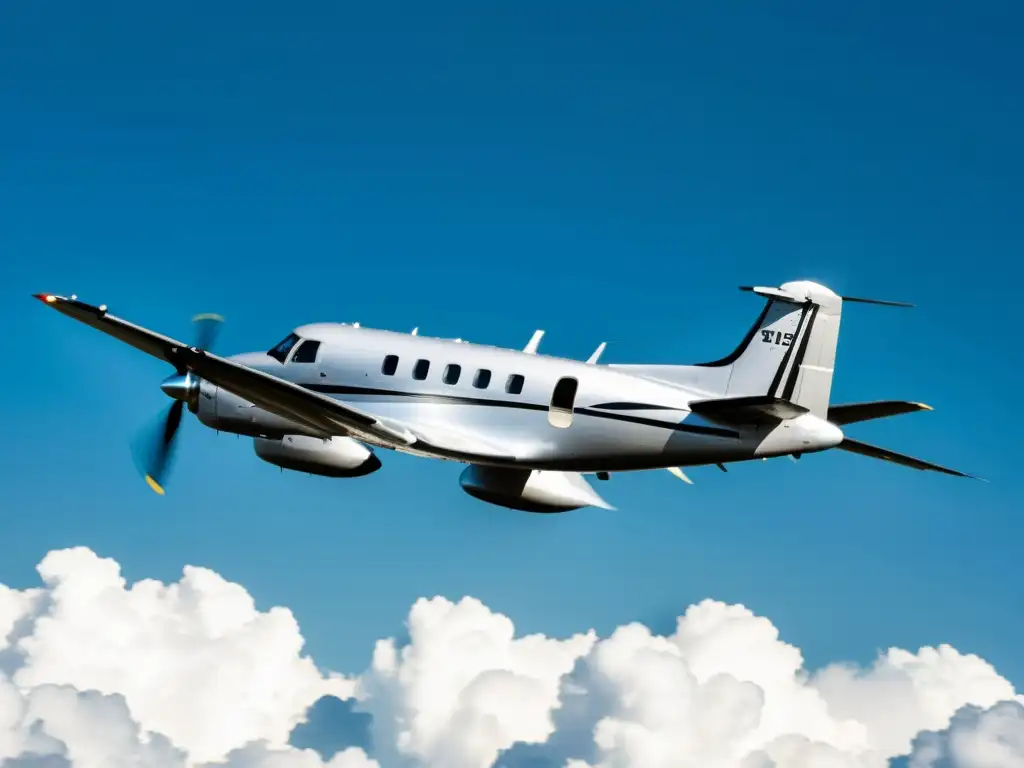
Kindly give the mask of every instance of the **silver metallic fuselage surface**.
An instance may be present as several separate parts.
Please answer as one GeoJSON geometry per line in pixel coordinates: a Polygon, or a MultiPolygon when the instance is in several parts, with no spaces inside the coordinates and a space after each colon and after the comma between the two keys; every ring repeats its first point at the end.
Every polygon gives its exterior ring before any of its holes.
{"type": "MultiPolygon", "coordinates": [[[[761,428],[722,426],[690,412],[689,401],[715,396],[621,372],[609,367],[481,345],[336,324],[314,324],[294,329],[299,339],[321,342],[314,362],[281,362],[263,352],[231,356],[230,360],[317,391],[371,413],[405,423],[457,427],[486,441],[489,435],[501,435],[501,444],[515,460],[481,457],[479,464],[584,472],[632,470],[723,462],[820,450],[836,445],[836,429],[814,415],[806,415],[800,427],[761,428]],[[552,394],[559,379],[573,377],[578,383],[570,426],[553,427],[548,419],[552,394]],[[462,368],[456,384],[445,384],[443,376],[449,364],[462,368]],[[520,394],[506,392],[507,380],[514,375],[524,377],[520,394]],[[425,379],[415,380],[412,369],[420,359],[429,361],[425,379]],[[397,369],[389,376],[382,371],[386,355],[398,356],[397,369]],[[473,386],[478,370],[491,371],[487,388],[473,386]],[[819,422],[818,433],[809,425],[819,422]]],[[[247,434],[302,433],[303,429],[222,390],[217,393],[216,418],[199,417],[211,427],[247,434]]]]}

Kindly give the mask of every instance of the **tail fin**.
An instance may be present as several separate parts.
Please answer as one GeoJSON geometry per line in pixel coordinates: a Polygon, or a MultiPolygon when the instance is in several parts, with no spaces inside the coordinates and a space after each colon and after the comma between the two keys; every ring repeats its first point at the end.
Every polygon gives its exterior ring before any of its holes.
{"type": "Polygon", "coordinates": [[[723,369],[724,393],[727,397],[765,395],[790,401],[823,418],[827,416],[842,307],[842,298],[827,288],[811,282],[789,282],[778,288],[743,288],[767,297],[766,305],[755,323],[736,349],[728,357],[696,367],[723,369]]]}
{"type": "MultiPolygon", "coordinates": [[[[611,366],[630,373],[705,393],[712,399],[756,398],[757,408],[780,401],[787,401],[829,421],[829,404],[843,303],[847,301],[909,308],[912,304],[838,295],[826,287],[809,281],[792,281],[777,288],[745,286],[740,289],[762,295],[767,301],[762,311],[739,345],[731,354],[717,361],[692,365],[651,365],[619,364],[611,366]]],[[[866,416],[867,408],[858,418],[876,418],[880,416],[866,416]]]]}

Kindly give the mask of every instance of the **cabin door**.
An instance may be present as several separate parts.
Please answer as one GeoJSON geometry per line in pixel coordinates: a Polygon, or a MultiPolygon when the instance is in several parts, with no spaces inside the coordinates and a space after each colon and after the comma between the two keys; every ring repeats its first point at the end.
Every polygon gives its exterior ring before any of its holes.
{"type": "Polygon", "coordinates": [[[578,380],[569,376],[559,379],[554,388],[549,407],[548,421],[551,425],[557,428],[566,428],[571,425],[578,386],[578,380]]]}

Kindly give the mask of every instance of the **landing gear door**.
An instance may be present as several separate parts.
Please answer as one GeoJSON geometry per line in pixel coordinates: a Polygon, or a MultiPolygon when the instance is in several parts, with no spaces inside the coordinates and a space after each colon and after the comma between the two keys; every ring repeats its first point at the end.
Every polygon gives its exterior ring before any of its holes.
{"type": "Polygon", "coordinates": [[[549,407],[548,420],[553,427],[560,428],[568,428],[572,423],[574,408],[578,387],[577,379],[570,377],[562,377],[556,384],[553,391],[549,407]]]}

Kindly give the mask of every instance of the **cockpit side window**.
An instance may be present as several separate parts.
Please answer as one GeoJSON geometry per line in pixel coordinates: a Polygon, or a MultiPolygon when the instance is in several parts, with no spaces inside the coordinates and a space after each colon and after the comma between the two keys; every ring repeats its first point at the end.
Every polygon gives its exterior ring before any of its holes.
{"type": "Polygon", "coordinates": [[[307,339],[297,348],[291,359],[291,363],[311,363],[316,361],[317,354],[321,344],[319,341],[307,339]]]}
{"type": "Polygon", "coordinates": [[[270,356],[276,359],[283,364],[285,361],[289,352],[299,339],[298,335],[292,333],[266,353],[270,356]]]}

